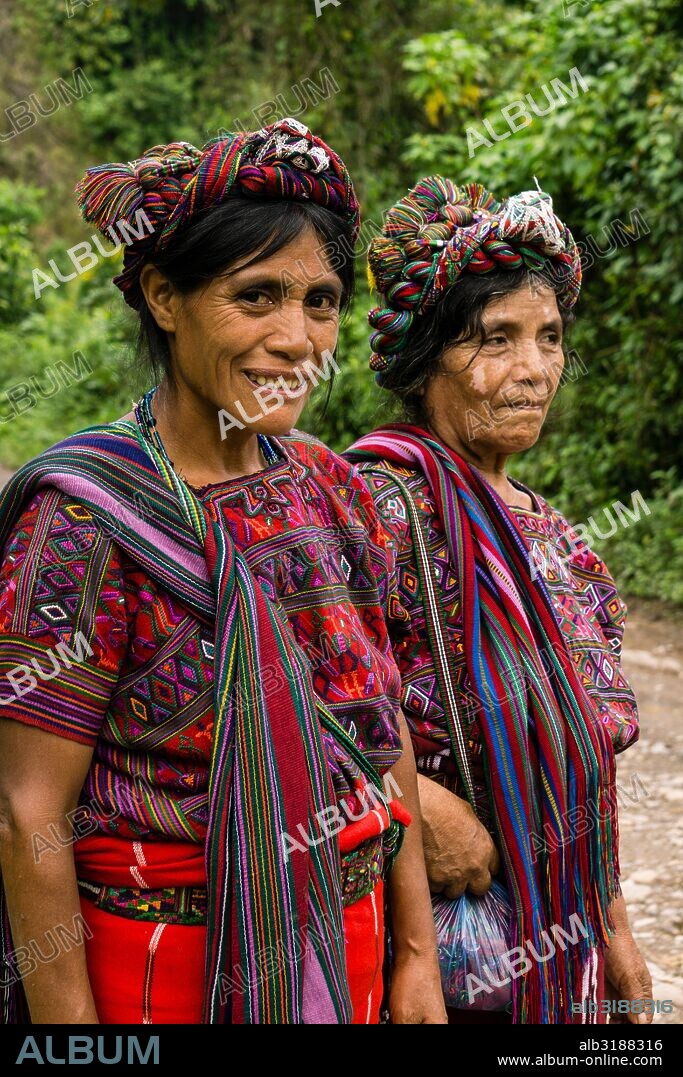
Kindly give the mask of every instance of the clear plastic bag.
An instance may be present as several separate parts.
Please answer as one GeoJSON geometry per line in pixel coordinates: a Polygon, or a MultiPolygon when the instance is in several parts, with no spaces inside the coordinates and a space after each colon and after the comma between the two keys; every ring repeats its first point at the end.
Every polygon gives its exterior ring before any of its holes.
{"type": "Polygon", "coordinates": [[[488,892],[480,897],[467,892],[452,900],[436,894],[432,900],[436,928],[441,979],[446,1005],[459,1009],[498,1011],[508,1008],[512,997],[512,983],[509,963],[501,964],[501,956],[509,952],[511,945],[511,908],[506,889],[495,879],[488,892]]]}

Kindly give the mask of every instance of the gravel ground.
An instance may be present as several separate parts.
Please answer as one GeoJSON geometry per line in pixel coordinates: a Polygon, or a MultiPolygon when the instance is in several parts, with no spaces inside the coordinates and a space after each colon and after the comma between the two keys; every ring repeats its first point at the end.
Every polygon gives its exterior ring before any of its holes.
{"type": "Polygon", "coordinates": [[[622,888],[627,901],[632,929],[650,968],[653,980],[653,999],[674,1001],[673,1013],[656,1016],[656,1022],[683,1024],[683,726],[681,722],[681,701],[683,697],[683,616],[666,615],[654,604],[632,604],[628,621],[623,659],[625,669],[637,694],[641,718],[641,740],[619,757],[617,771],[620,812],[622,888]]]}
{"type": "MultiPolygon", "coordinates": [[[[683,697],[683,615],[672,615],[653,603],[632,603],[625,640],[624,666],[637,694],[641,717],[641,740],[618,759],[618,783],[620,815],[622,886],[628,905],[632,928],[651,969],[655,999],[673,1001],[673,1013],[656,1015],[655,1023],[683,1023],[683,731],[681,720],[681,701],[683,697]]],[[[0,487],[12,473],[0,467],[0,487]]]]}

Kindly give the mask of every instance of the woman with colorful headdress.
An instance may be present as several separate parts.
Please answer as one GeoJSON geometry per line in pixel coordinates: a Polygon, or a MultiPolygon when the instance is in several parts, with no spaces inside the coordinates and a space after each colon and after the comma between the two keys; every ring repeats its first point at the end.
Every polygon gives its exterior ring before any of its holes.
{"type": "Polygon", "coordinates": [[[390,1009],[394,1022],[444,1021],[411,749],[401,757],[400,681],[388,639],[387,619],[403,620],[392,559],[370,494],[351,466],[315,439],[291,432],[314,383],[329,379],[341,313],[351,297],[359,209],[349,175],[337,153],[291,118],[261,130],[213,139],[200,150],[185,142],[153,147],[137,160],[89,169],[77,189],[83,215],[106,235],[128,226],[122,273],[114,280],[139,318],[141,338],[159,381],[123,419],[70,436],[19,470],[0,501],[3,556],[0,579],[0,777],[4,1020],[67,1023],[376,1023],[382,994],[384,879],[388,879],[395,973],[390,1009]],[[29,967],[20,958],[40,951],[29,967]]]}
{"type": "MultiPolygon", "coordinates": [[[[455,900],[465,889],[481,897],[497,875],[507,889],[511,909],[508,966],[513,1021],[538,1023],[593,1019],[606,1009],[599,998],[646,999],[651,989],[648,972],[631,935],[619,887],[614,755],[638,736],[637,706],[619,662],[626,609],[603,562],[546,500],[507,474],[508,459],[535,444],[564,372],[563,336],[579,294],[582,270],[576,243],[540,188],[499,201],[481,185],[457,186],[441,176],[425,178],[391,209],[369,252],[370,281],[382,300],[371,312],[372,371],[401,404],[403,422],[385,425],[357,441],[346,455],[360,465],[397,550],[400,598],[410,617],[407,629],[391,630],[403,683],[403,704],[416,753],[428,873],[433,890],[455,900]],[[558,929],[568,933],[572,944],[545,946],[558,929]]],[[[492,986],[475,978],[448,1020],[474,1020],[492,986]]]]}

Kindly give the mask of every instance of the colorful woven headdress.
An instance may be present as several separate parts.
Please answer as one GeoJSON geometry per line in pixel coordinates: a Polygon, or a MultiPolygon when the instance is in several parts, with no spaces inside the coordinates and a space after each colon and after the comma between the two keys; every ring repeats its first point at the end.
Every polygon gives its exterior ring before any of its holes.
{"type": "Polygon", "coordinates": [[[378,382],[405,344],[414,318],[437,303],[447,288],[459,280],[465,272],[477,273],[524,268],[551,275],[557,291],[558,304],[569,310],[578,300],[581,280],[580,254],[569,229],[554,215],[551,197],[540,190],[523,192],[500,202],[479,183],[460,187],[439,175],[425,178],[388,211],[382,235],[373,239],[369,251],[369,283],[381,293],[385,306],[373,309],[367,318],[374,331],[370,367],[378,373],[378,382]]]}
{"type": "Polygon", "coordinates": [[[123,272],[113,279],[129,305],[138,310],[144,300],[138,279],[145,260],[168,247],[176,236],[202,211],[219,204],[231,195],[315,202],[346,220],[354,242],[360,227],[359,207],[349,174],[341,158],[299,121],[287,117],[256,132],[241,132],[209,140],[201,150],[184,141],[154,146],[133,162],[104,164],[87,170],[75,190],[84,220],[94,223],[104,236],[120,241],[112,226],[125,222],[135,237],[125,246],[123,272]]]}

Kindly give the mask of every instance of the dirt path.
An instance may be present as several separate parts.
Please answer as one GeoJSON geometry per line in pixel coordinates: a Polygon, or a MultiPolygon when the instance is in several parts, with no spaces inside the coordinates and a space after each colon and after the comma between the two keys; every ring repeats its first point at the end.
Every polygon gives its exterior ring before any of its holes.
{"type": "MultiPolygon", "coordinates": [[[[683,1024],[683,615],[664,614],[658,605],[632,602],[624,648],[624,666],[639,699],[641,719],[641,740],[618,759],[618,782],[620,814],[622,886],[628,904],[632,928],[651,969],[654,984],[653,999],[674,1001],[673,1013],[657,1015],[656,1022],[683,1024]]],[[[12,473],[0,468],[0,487],[12,473]]]]}
{"type": "Polygon", "coordinates": [[[625,640],[624,666],[638,697],[641,719],[641,740],[620,757],[617,766],[620,814],[622,888],[627,901],[632,928],[652,972],[654,999],[674,1001],[673,1013],[656,1017],[657,1022],[683,1024],[683,821],[683,617],[665,616],[656,605],[632,603],[625,640]]]}

